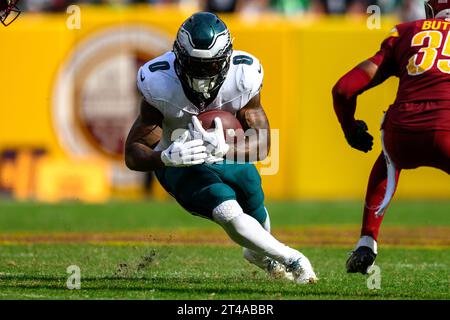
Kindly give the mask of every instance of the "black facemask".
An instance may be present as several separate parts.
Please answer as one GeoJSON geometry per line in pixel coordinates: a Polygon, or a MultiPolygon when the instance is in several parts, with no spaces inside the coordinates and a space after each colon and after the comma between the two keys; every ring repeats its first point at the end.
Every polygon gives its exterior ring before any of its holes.
{"type": "Polygon", "coordinates": [[[208,58],[201,58],[191,57],[184,53],[177,43],[176,41],[174,47],[174,52],[176,56],[175,67],[176,72],[183,86],[183,88],[188,98],[197,106],[205,105],[209,102],[213,101],[225,79],[230,65],[230,59],[232,51],[230,47],[225,54],[219,57],[207,59],[208,58]]]}

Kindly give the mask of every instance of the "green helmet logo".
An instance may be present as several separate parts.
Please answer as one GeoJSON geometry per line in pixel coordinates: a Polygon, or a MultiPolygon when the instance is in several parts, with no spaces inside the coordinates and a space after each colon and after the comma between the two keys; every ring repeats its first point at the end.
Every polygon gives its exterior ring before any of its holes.
{"type": "Polygon", "coordinates": [[[229,68],[232,49],[231,35],[225,23],[212,13],[201,12],[193,15],[184,22],[178,31],[176,40],[174,44],[175,62],[175,70],[188,96],[195,104],[199,104],[213,97],[223,83],[229,68]]]}

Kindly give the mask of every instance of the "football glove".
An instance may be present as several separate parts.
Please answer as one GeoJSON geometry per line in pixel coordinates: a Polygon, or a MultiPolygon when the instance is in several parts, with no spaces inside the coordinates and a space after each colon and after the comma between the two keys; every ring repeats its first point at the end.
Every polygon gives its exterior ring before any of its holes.
{"type": "Polygon", "coordinates": [[[344,133],[347,141],[350,146],[358,150],[362,151],[366,153],[372,149],[373,143],[373,137],[368,132],[368,126],[364,121],[360,120],[356,120],[354,124],[351,129],[344,133]]]}
{"type": "Polygon", "coordinates": [[[209,132],[204,129],[196,116],[192,116],[192,125],[190,125],[191,134],[196,138],[200,136],[206,144],[207,148],[206,153],[210,156],[208,160],[209,163],[215,162],[222,161],[224,157],[230,148],[226,142],[222,124],[221,120],[218,116],[214,120],[215,127],[213,131],[209,132]]]}
{"type": "Polygon", "coordinates": [[[200,139],[196,139],[186,142],[189,137],[189,131],[185,130],[183,134],[174,141],[166,150],[162,151],[161,155],[161,159],[165,166],[172,167],[183,167],[195,165],[204,163],[206,158],[208,157],[203,141],[200,139]]]}
{"type": "Polygon", "coordinates": [[[219,157],[211,155],[207,155],[209,156],[205,159],[205,163],[208,164],[216,163],[224,161],[224,158],[223,157],[219,157]]]}

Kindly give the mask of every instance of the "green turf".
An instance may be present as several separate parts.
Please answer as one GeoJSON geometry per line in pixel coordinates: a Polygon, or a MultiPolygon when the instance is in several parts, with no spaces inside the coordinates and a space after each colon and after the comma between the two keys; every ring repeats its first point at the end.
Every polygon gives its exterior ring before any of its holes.
{"type": "MultiPolygon", "coordinates": [[[[118,246],[83,244],[62,244],[54,245],[36,244],[32,245],[0,245],[0,299],[108,299],[112,298],[141,299],[450,299],[449,284],[450,249],[423,249],[383,248],[377,260],[382,272],[381,290],[374,291],[367,288],[366,277],[359,275],[345,274],[344,263],[350,248],[337,248],[317,247],[300,249],[311,259],[321,280],[314,286],[300,286],[289,283],[268,280],[264,273],[245,262],[238,247],[206,246],[118,246]],[[78,265],[82,272],[82,290],[66,290],[66,268],[70,265],[78,265]]],[[[0,201],[0,233],[17,232],[82,232],[133,231],[157,229],[184,229],[218,228],[215,224],[186,213],[174,203],[109,203],[105,205],[83,205],[75,203],[49,205],[0,201]]],[[[313,203],[273,203],[268,204],[274,229],[282,226],[351,224],[357,226],[361,219],[361,203],[347,202],[313,203]]],[[[385,219],[384,226],[449,226],[450,202],[417,202],[395,202],[385,219]]]]}
{"type": "MultiPolygon", "coordinates": [[[[211,228],[211,222],[190,215],[173,202],[149,202],[133,203],[121,202],[98,205],[83,205],[76,203],[66,203],[54,205],[31,203],[19,203],[4,201],[0,201],[0,232],[19,231],[71,231],[75,232],[92,231],[117,231],[144,230],[154,228],[170,229],[175,228],[211,228]]],[[[290,202],[274,202],[267,204],[271,217],[273,226],[311,225],[360,224],[362,215],[362,203],[354,202],[330,202],[326,203],[308,202],[304,203],[290,202]]],[[[396,202],[392,204],[383,225],[436,226],[450,225],[448,214],[450,210],[450,201],[444,202],[396,202]]]]}
{"type": "Polygon", "coordinates": [[[347,251],[342,249],[310,248],[302,249],[316,266],[320,282],[311,286],[302,286],[287,282],[269,280],[264,273],[244,261],[238,248],[198,246],[183,247],[177,246],[157,246],[153,247],[78,245],[42,245],[20,246],[1,246],[0,255],[0,298],[5,299],[112,299],[317,299],[450,299],[448,271],[450,261],[449,250],[385,249],[377,262],[381,269],[381,290],[368,290],[366,281],[367,277],[360,275],[346,275],[343,265],[347,251]],[[81,270],[81,290],[67,290],[66,285],[67,274],[65,269],[70,265],[78,265],[81,270]]]}

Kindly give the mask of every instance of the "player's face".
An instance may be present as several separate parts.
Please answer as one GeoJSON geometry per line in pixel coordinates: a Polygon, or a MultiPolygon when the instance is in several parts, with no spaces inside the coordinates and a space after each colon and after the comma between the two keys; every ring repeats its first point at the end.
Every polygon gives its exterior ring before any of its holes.
{"type": "Polygon", "coordinates": [[[226,72],[228,69],[229,60],[230,55],[224,57],[209,59],[204,58],[202,59],[183,55],[179,57],[179,64],[182,70],[181,71],[188,85],[194,92],[203,94],[207,96],[209,92],[215,89],[219,81],[219,78],[224,77],[226,72]]]}
{"type": "Polygon", "coordinates": [[[186,74],[194,78],[203,78],[214,77],[220,74],[226,66],[227,62],[225,59],[212,59],[208,60],[204,59],[195,59],[191,58],[187,61],[185,70],[186,74]]]}
{"type": "Polygon", "coordinates": [[[217,59],[211,60],[201,59],[194,59],[190,58],[188,63],[186,65],[185,72],[187,76],[189,83],[191,87],[195,92],[202,93],[207,93],[214,88],[222,71],[226,67],[227,61],[224,59],[217,59]]]}

